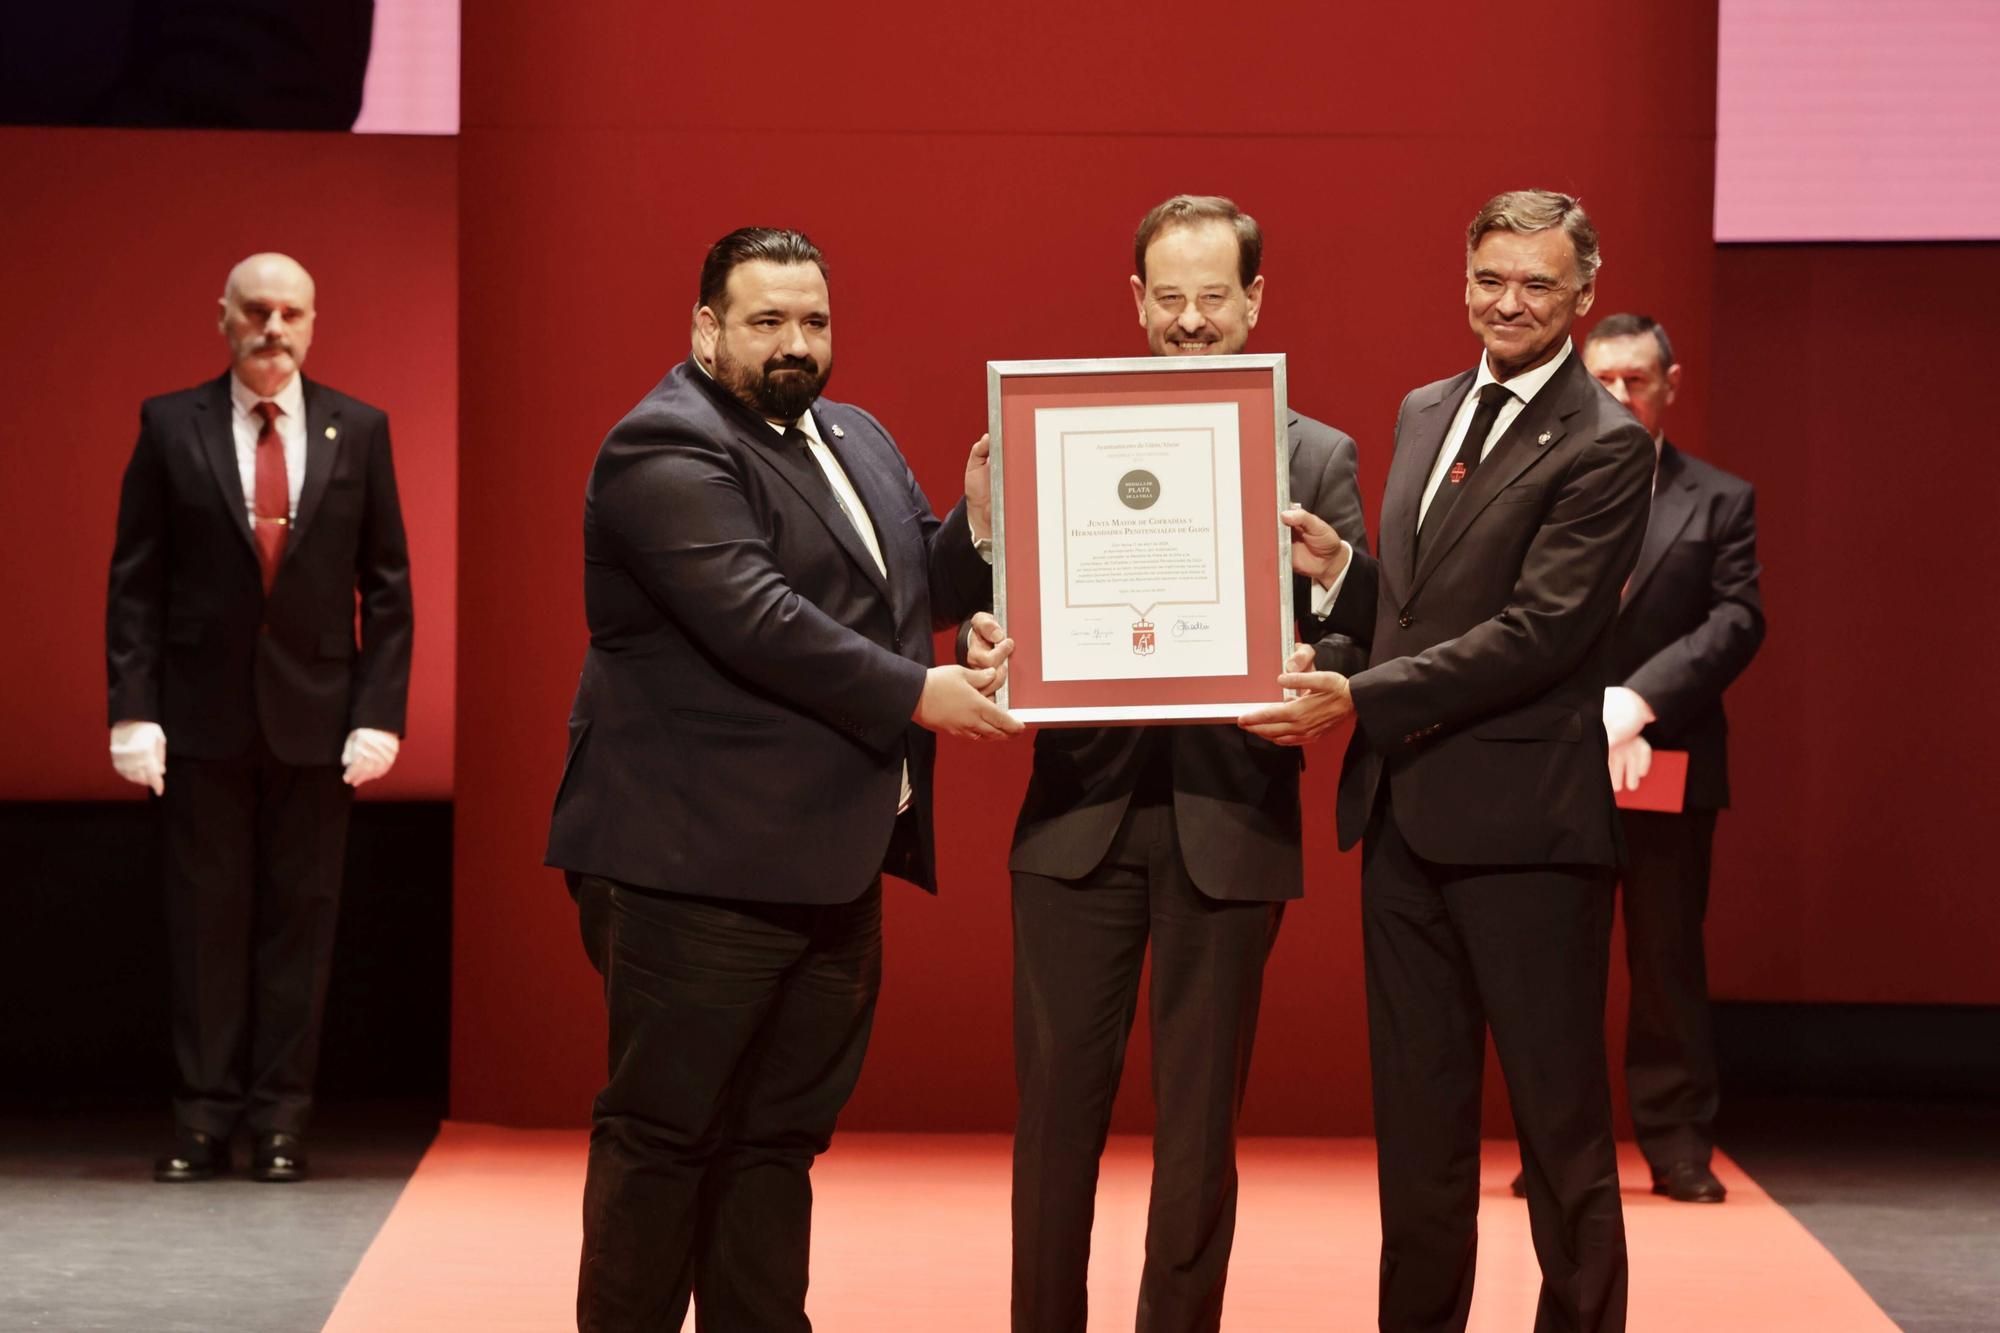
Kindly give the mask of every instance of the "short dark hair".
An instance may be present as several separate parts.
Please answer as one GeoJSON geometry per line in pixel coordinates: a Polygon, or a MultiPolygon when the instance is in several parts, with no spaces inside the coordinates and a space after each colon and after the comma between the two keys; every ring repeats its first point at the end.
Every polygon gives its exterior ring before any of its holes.
{"type": "Polygon", "coordinates": [[[762,260],[784,265],[810,263],[818,267],[823,277],[827,276],[827,264],[819,248],[801,232],[791,229],[760,227],[743,227],[729,233],[711,246],[702,265],[698,306],[706,306],[720,315],[727,307],[727,280],[734,268],[744,263],[762,260]]]}
{"type": "Polygon", "coordinates": [[[1497,229],[1524,235],[1560,226],[1572,244],[1582,287],[1593,284],[1602,262],[1597,231],[1577,197],[1557,191],[1530,189],[1500,193],[1485,203],[1468,226],[1466,250],[1468,264],[1482,237],[1497,229]]]}
{"type": "Polygon", "coordinates": [[[1226,197],[1180,194],[1163,201],[1150,210],[1141,221],[1135,235],[1135,271],[1143,282],[1146,275],[1145,253],[1160,233],[1172,227],[1191,226],[1210,221],[1227,223],[1234,229],[1239,249],[1239,276],[1241,285],[1247,289],[1259,274],[1263,241],[1261,230],[1254,218],[1240,210],[1234,202],[1226,197]]]}
{"type": "Polygon", "coordinates": [[[1676,364],[1671,343],[1664,328],[1650,316],[1641,314],[1619,313],[1608,316],[1596,324],[1586,338],[1585,346],[1603,339],[1629,337],[1650,334],[1657,345],[1662,373],[1676,364]]]}

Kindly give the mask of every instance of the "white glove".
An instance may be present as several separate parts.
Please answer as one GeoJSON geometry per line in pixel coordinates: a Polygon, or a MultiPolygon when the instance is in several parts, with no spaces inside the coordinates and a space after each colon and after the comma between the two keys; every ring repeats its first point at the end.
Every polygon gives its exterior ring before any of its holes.
{"type": "Polygon", "coordinates": [[[128,781],[151,789],[155,795],[163,795],[167,750],[166,737],[160,725],[154,722],[127,720],[114,724],[110,731],[110,752],[114,767],[120,777],[128,781]]]}
{"type": "Polygon", "coordinates": [[[1603,721],[1609,743],[1613,748],[1638,735],[1645,726],[1656,719],[1654,712],[1641,695],[1621,685],[1605,688],[1603,703],[1603,721]]]}
{"type": "Polygon", "coordinates": [[[342,750],[343,781],[357,788],[365,783],[383,777],[390,769],[398,756],[400,741],[395,734],[371,728],[356,728],[349,733],[342,750]]]}
{"type": "Polygon", "coordinates": [[[1648,742],[1641,736],[1634,735],[1622,743],[1611,747],[1608,758],[1610,780],[1614,791],[1636,791],[1650,769],[1652,750],[1648,742]]]}

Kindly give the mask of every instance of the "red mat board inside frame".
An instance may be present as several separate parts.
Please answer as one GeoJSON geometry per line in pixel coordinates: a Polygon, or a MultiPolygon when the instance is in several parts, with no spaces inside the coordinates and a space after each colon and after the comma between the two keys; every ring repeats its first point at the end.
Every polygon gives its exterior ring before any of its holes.
{"type": "Polygon", "coordinates": [[[1288,535],[1276,517],[1289,499],[1284,360],[1281,355],[1206,358],[1200,366],[1157,358],[989,363],[989,410],[996,468],[995,608],[1017,645],[1004,704],[1025,722],[1057,724],[1217,721],[1284,697],[1276,682],[1293,639],[1288,535]]]}

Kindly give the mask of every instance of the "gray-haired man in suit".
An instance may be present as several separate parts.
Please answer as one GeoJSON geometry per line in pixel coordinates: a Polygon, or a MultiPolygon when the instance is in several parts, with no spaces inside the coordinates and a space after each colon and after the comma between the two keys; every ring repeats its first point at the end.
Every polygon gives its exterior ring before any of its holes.
{"type": "Polygon", "coordinates": [[[1616,680],[1613,624],[1645,532],[1654,451],[1645,433],[1593,379],[1573,350],[1569,328],[1593,304],[1599,260],[1596,229],[1574,197],[1530,189],[1491,198],[1467,227],[1465,313],[1484,350],[1476,366],[1414,390],[1404,399],[1382,507],[1380,560],[1348,551],[1308,515],[1292,515],[1295,570],[1342,580],[1335,607],[1368,608],[1374,623],[1368,668],[1350,676],[1322,670],[1279,677],[1303,696],[1247,715],[1243,725],[1285,743],[1305,743],[1350,714],[1355,721],[1338,795],[1341,846],[1363,841],[1362,908],[1382,1226],[1380,1328],[1391,1333],[1458,1333],[1467,1324],[1477,1247],[1481,1082],[1489,1028],[1521,1133],[1531,1227],[1543,1274],[1537,1333],[1615,1333],[1626,1324],[1627,1265],[1602,1029],[1615,877],[1623,852],[1600,717],[1603,688],[1616,680]]]}

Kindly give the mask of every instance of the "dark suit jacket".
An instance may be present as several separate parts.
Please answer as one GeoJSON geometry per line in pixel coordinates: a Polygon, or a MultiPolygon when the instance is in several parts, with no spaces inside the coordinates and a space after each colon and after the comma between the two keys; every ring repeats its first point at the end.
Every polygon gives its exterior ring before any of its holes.
{"type": "Polygon", "coordinates": [[[1652,440],[1572,354],[1490,450],[1417,560],[1416,537],[1422,492],[1457,408],[1475,382],[1474,370],[1411,392],[1402,404],[1382,514],[1380,563],[1358,557],[1340,596],[1374,606],[1371,666],[1350,679],[1357,718],[1338,793],[1341,846],[1360,839],[1385,776],[1392,784],[1395,818],[1409,846],[1425,859],[1452,864],[1617,864],[1623,851],[1607,774],[1601,690],[1614,680],[1611,633],[1621,588],[1643,540],[1653,462],[1652,440]]]}
{"type": "MultiPolygon", "coordinates": [[[[1035,738],[1033,773],[1017,823],[1009,869],[1069,880],[1088,874],[1103,859],[1148,766],[1168,766],[1178,838],[1189,874],[1200,891],[1219,899],[1276,901],[1301,897],[1303,885],[1298,787],[1302,756],[1228,724],[1044,729],[1035,738]]],[[[1356,478],[1356,447],[1352,437],[1310,418],[1294,415],[1289,423],[1291,499],[1328,520],[1361,553],[1368,543],[1356,478]]],[[[1343,621],[1338,607],[1316,634],[1322,667],[1350,671],[1359,663],[1356,639],[1365,639],[1371,626],[1343,621]]],[[[1302,618],[1309,618],[1311,585],[1299,578],[1293,593],[1302,618]]]]}
{"type": "Polygon", "coordinates": [[[823,399],[812,408],[821,435],[854,485],[877,535],[888,574],[885,582],[807,450],[785,440],[688,361],[675,368],[609,433],[588,479],[584,526],[584,588],[590,640],[569,725],[569,749],[555,803],[546,859],[549,865],[664,891],[728,898],[807,903],[849,902],[886,870],[928,888],[935,886],[931,802],[934,737],[911,721],[932,657],[932,630],[968,615],[986,593],[990,573],[972,546],[963,503],[940,524],[888,433],[864,410],[823,399]],[[918,837],[890,852],[904,762],[908,760],[918,837]]]}
{"type": "Polygon", "coordinates": [[[299,765],[338,763],[345,735],[356,726],[403,732],[413,630],[409,564],[385,413],[311,380],[303,381],[307,453],[296,518],[268,598],[247,516],[231,424],[228,374],[204,385],[144,402],[139,437],[124,478],[109,583],[107,638],[110,720],[156,720],[166,732],[171,755],[227,759],[248,752],[259,732],[280,760],[299,765]],[[360,595],[360,644],[356,643],[356,590],[360,595]]]}
{"type": "Polygon", "coordinates": [[[1723,692],[1755,656],[1765,633],[1755,542],[1754,491],[1749,483],[1682,452],[1666,441],[1661,447],[1649,527],[1634,572],[1626,586],[1614,636],[1613,662],[1616,678],[1642,696],[1657,714],[1643,734],[1656,749],[1685,750],[1690,754],[1685,804],[1696,809],[1724,809],[1729,801],[1723,692]]]}

